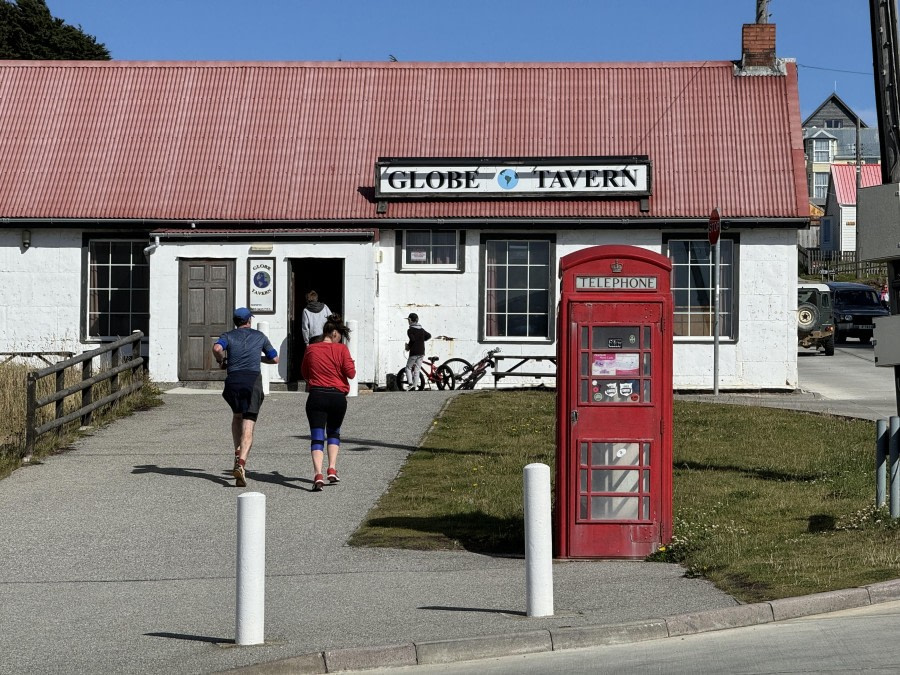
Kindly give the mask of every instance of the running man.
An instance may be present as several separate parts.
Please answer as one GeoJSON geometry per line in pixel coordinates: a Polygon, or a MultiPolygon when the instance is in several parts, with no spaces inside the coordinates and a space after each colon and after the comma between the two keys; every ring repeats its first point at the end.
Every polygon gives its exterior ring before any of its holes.
{"type": "Polygon", "coordinates": [[[222,334],[212,347],[214,356],[220,368],[228,370],[222,395],[233,411],[231,426],[234,448],[234,464],[232,472],[238,487],[246,487],[245,465],[252,446],[254,429],[264,397],[260,363],[278,364],[278,355],[266,335],[250,326],[253,315],[247,307],[236,308],[233,315],[234,329],[222,334]]]}

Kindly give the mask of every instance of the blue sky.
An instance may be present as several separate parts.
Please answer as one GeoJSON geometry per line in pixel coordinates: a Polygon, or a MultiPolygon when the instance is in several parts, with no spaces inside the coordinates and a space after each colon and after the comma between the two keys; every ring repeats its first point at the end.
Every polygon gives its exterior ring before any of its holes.
{"type": "MultiPolygon", "coordinates": [[[[735,60],[740,57],[741,25],[755,21],[756,0],[522,0],[510,2],[491,0],[456,0],[452,2],[394,0],[48,0],[51,14],[95,36],[119,60],[386,61],[391,54],[401,61],[546,61],[550,62],[735,60]]],[[[834,91],[870,125],[876,124],[868,3],[859,0],[769,0],[770,22],[776,24],[776,55],[798,62],[801,114],[805,118],[834,91]]]]}

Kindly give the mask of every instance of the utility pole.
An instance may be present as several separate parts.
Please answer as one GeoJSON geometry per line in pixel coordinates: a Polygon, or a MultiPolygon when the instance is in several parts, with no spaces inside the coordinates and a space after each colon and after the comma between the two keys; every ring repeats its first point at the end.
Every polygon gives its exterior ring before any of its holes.
{"type": "MultiPolygon", "coordinates": [[[[900,183],[900,112],[900,74],[898,70],[898,38],[896,0],[869,0],[871,34],[873,53],[874,77],[880,146],[882,185],[895,185],[900,183]]],[[[891,314],[896,316],[900,311],[900,256],[885,260],[887,264],[891,314]]],[[[897,223],[887,223],[888,238],[880,242],[888,250],[897,247],[897,223]]],[[[893,366],[898,413],[900,413],[900,367],[895,360],[893,366]]],[[[876,226],[876,222],[860,223],[865,228],[876,226]]],[[[862,205],[857,192],[858,215],[862,205]]],[[[879,346],[876,341],[876,364],[879,357],[879,346]]],[[[898,337],[892,334],[891,341],[895,341],[898,337]]]]}

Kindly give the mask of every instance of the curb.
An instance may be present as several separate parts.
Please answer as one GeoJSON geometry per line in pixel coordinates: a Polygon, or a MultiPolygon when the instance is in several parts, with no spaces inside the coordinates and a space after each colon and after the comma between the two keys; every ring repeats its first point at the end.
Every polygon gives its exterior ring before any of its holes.
{"type": "Polygon", "coordinates": [[[625,644],[770,623],[900,600],[900,579],[859,587],[718,609],[613,625],[593,625],[404,644],[328,650],[309,653],[286,659],[231,670],[226,672],[264,675],[322,674],[353,670],[449,663],[561,650],[625,644]]]}

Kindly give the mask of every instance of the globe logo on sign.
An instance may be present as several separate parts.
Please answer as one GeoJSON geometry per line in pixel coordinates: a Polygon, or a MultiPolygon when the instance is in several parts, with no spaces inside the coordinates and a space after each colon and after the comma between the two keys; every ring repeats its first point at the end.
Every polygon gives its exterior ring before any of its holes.
{"type": "Polygon", "coordinates": [[[497,177],[497,181],[501,188],[508,190],[515,188],[518,183],[519,178],[515,170],[511,169],[505,169],[500,171],[497,177]]]}
{"type": "Polygon", "coordinates": [[[270,275],[264,271],[259,271],[254,275],[253,280],[254,285],[258,288],[262,289],[266,288],[270,285],[271,281],[270,275]]]}

